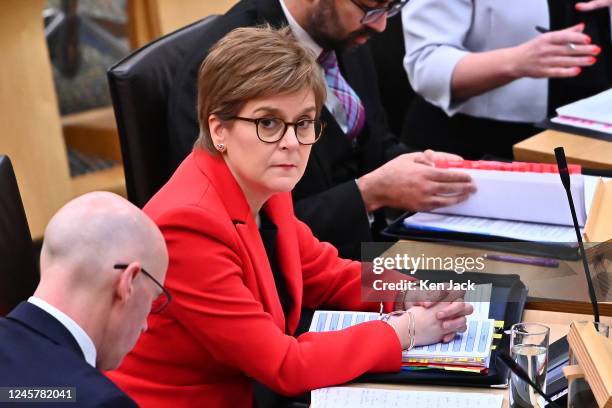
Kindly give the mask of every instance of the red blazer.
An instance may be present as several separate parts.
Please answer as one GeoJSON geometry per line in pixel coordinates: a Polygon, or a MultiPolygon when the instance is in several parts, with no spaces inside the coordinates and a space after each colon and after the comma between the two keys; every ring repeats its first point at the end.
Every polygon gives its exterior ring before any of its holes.
{"type": "Polygon", "coordinates": [[[398,371],[401,364],[401,346],[393,329],[384,322],[374,321],[336,332],[304,334],[296,338],[291,336],[299,322],[301,306],[312,308],[323,307],[353,310],[376,310],[376,304],[360,302],[360,263],[338,258],[336,249],[329,244],[318,241],[305,224],[295,218],[290,193],[275,194],[263,207],[278,229],[277,242],[278,261],[293,306],[286,317],[283,312],[268,259],[258,229],[242,191],[222,159],[197,148],[181,165],[169,181],[143,209],[161,229],[168,246],[170,260],[166,283],[175,298],[162,314],[149,316],[147,330],[117,371],[108,373],[109,377],[143,407],[252,407],[252,378],[283,394],[293,395],[314,389],[346,382],[368,371],[398,371]]]}

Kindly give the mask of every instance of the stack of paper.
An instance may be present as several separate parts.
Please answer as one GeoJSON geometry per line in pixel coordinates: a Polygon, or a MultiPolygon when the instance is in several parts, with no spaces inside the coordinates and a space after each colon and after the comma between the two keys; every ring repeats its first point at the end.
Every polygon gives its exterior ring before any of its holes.
{"type": "MultiPolygon", "coordinates": [[[[468,329],[464,332],[457,334],[450,343],[439,343],[417,347],[402,353],[403,368],[407,370],[428,369],[441,369],[459,371],[480,372],[488,368],[494,329],[494,320],[488,318],[492,287],[491,283],[483,285],[476,285],[476,290],[467,292],[465,301],[473,305],[475,312],[468,317],[467,324],[468,329]]],[[[380,319],[379,313],[344,311],[335,311],[317,310],[314,315],[309,331],[314,332],[324,332],[341,330],[357,324],[380,319]]]]}
{"type": "MultiPolygon", "coordinates": [[[[458,232],[529,241],[556,243],[567,243],[576,242],[575,231],[571,223],[571,216],[563,188],[559,179],[558,184],[561,196],[554,199],[536,201],[533,195],[520,193],[520,189],[513,193],[518,201],[523,201],[522,205],[516,201],[506,200],[511,205],[500,204],[496,207],[491,204],[495,195],[501,190],[508,191],[505,186],[492,184],[476,178],[478,191],[477,195],[458,205],[439,209],[434,213],[418,213],[404,219],[403,224],[407,229],[431,232],[458,232]],[[526,214],[530,207],[532,212],[529,221],[518,221],[520,214],[526,214]],[[550,222],[564,217],[568,218],[566,222],[550,222]],[[541,220],[547,219],[549,222],[535,222],[536,216],[541,220]],[[509,219],[503,216],[513,212],[509,219]]],[[[572,186],[580,186],[579,190],[574,190],[573,195],[576,209],[578,214],[579,224],[583,225],[587,214],[589,213],[599,178],[594,176],[580,175],[580,184],[575,182],[576,177],[572,177],[572,186]]],[[[530,191],[528,184],[524,192],[530,191]]],[[[558,179],[558,175],[551,175],[558,179]]]]}
{"type": "Polygon", "coordinates": [[[480,393],[439,392],[435,391],[406,391],[382,389],[349,387],[331,387],[311,391],[311,408],[387,408],[408,407],[431,408],[501,408],[504,396],[480,393]]]}
{"type": "Polygon", "coordinates": [[[612,88],[599,94],[564,106],[556,109],[558,116],[550,120],[553,122],[576,127],[585,128],[605,133],[612,134],[612,88]]]}
{"type": "Polygon", "coordinates": [[[494,324],[493,319],[476,320],[472,318],[467,321],[468,330],[462,333],[458,333],[450,343],[438,343],[427,346],[416,347],[409,351],[403,353],[403,362],[408,366],[412,366],[433,368],[437,367],[442,368],[449,369],[454,366],[463,368],[470,371],[480,371],[488,366],[491,348],[494,324]]]}
{"type": "MultiPolygon", "coordinates": [[[[452,170],[469,174],[477,187],[477,191],[465,201],[458,204],[438,209],[433,212],[455,215],[498,219],[525,222],[572,226],[572,219],[567,202],[566,192],[558,174],[537,172],[523,172],[453,168],[452,170]]],[[[571,174],[571,188],[577,215],[578,224],[582,227],[586,224],[587,213],[584,202],[584,176],[580,174],[571,174]]]]}
{"type": "Polygon", "coordinates": [[[502,220],[489,218],[427,213],[418,213],[404,219],[403,223],[406,228],[425,231],[442,232],[458,232],[530,241],[557,243],[567,243],[576,241],[575,231],[573,227],[556,225],[502,220]]]}

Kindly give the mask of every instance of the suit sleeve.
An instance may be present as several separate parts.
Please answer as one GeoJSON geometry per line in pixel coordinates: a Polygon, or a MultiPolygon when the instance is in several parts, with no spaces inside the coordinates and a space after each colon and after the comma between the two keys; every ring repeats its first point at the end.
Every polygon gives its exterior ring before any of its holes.
{"type": "Polygon", "coordinates": [[[401,346],[393,329],[387,323],[376,321],[358,325],[341,331],[324,333],[307,333],[296,338],[284,334],[245,285],[239,243],[215,217],[197,208],[184,208],[162,216],[157,221],[165,237],[172,262],[165,282],[175,295],[172,314],[215,359],[235,368],[282,394],[295,395],[309,390],[346,382],[367,371],[398,371],[401,363],[401,346]],[[206,232],[199,230],[197,225],[206,225],[206,232]]]}
{"type": "Polygon", "coordinates": [[[99,403],[91,406],[93,407],[104,408],[134,408],[139,407],[133,400],[126,396],[114,396],[116,397],[109,398],[99,403]]]}
{"type": "Polygon", "coordinates": [[[384,154],[385,162],[393,159],[402,154],[414,152],[417,150],[411,148],[399,140],[397,136],[391,132],[387,132],[383,138],[385,146],[384,149],[384,154]]]}
{"type": "Polygon", "coordinates": [[[372,171],[388,161],[404,153],[408,153],[414,150],[400,141],[398,137],[390,130],[386,111],[383,104],[377,77],[376,70],[372,53],[368,47],[360,47],[355,52],[349,53],[343,57],[343,70],[349,79],[351,85],[360,97],[365,109],[367,128],[365,134],[359,135],[363,169],[367,172],[372,171]]]}
{"type": "Polygon", "coordinates": [[[360,242],[367,242],[372,240],[371,232],[366,209],[360,192],[354,179],[335,186],[321,192],[298,199],[293,203],[296,216],[310,227],[313,234],[322,241],[333,242],[342,256],[353,259],[360,259],[360,242]]]}

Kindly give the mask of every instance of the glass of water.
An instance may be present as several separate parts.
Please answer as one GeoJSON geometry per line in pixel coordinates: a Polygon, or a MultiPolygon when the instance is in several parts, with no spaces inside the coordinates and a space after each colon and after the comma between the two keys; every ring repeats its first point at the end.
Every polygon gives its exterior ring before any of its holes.
{"type": "MultiPolygon", "coordinates": [[[[543,325],[536,323],[517,323],[512,326],[511,331],[511,355],[514,360],[529,376],[532,381],[542,390],[546,393],[546,384],[545,384],[548,362],[549,333],[550,329],[543,325]]],[[[540,395],[527,383],[514,374],[511,374],[510,393],[510,408],[530,408],[537,407],[537,401],[540,395]]]]}

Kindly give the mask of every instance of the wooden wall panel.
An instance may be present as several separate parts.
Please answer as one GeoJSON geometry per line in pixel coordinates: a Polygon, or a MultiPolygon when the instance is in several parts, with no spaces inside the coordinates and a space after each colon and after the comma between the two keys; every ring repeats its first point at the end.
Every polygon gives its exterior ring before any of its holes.
{"type": "Polygon", "coordinates": [[[60,117],[43,27],[42,12],[45,0],[2,0],[0,18],[0,54],[3,62],[0,68],[0,152],[8,155],[12,160],[33,238],[41,237],[49,217],[71,197],[71,190],[65,146],[62,136],[60,117]]]}
{"type": "Polygon", "coordinates": [[[130,39],[133,48],[139,48],[154,39],[171,32],[212,14],[223,14],[235,4],[238,0],[128,0],[128,12],[130,39]]]}

